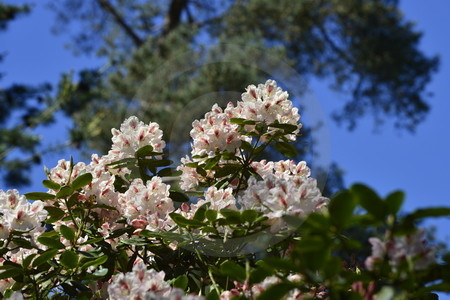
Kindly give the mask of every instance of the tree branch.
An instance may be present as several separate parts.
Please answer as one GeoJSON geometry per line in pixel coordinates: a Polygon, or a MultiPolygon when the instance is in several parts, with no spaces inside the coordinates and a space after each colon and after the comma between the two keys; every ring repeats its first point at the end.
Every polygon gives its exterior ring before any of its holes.
{"type": "Polygon", "coordinates": [[[142,39],[138,36],[130,26],[126,23],[124,19],[114,7],[108,0],[97,0],[97,2],[101,7],[103,9],[107,12],[110,13],[118,24],[126,33],[132,40],[136,46],[141,46],[143,43],[142,39]]]}
{"type": "Polygon", "coordinates": [[[181,20],[181,15],[184,9],[187,7],[189,0],[172,0],[170,4],[169,9],[164,21],[163,34],[164,35],[166,35],[180,24],[181,20]]]}

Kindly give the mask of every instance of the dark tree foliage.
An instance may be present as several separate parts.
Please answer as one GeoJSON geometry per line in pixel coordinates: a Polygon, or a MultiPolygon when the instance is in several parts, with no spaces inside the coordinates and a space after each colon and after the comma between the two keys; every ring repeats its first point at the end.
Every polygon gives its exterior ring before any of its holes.
{"type": "MultiPolygon", "coordinates": [[[[5,88],[0,87],[0,133],[0,173],[3,177],[4,181],[7,186],[17,186],[29,184],[30,179],[27,173],[34,164],[39,164],[41,160],[41,155],[38,150],[40,142],[40,138],[35,134],[32,131],[37,125],[47,123],[52,120],[52,113],[43,113],[47,106],[49,100],[48,95],[50,88],[49,84],[44,84],[37,86],[31,86],[23,84],[14,84],[5,88]]],[[[7,29],[8,22],[29,11],[28,6],[18,6],[6,5],[0,2],[0,31],[7,29]]],[[[0,56],[0,61],[3,57],[4,56],[0,56]]]]}
{"type": "Polygon", "coordinates": [[[223,104],[238,97],[226,91],[242,91],[247,85],[262,82],[269,78],[278,79],[283,86],[286,76],[278,68],[278,62],[285,63],[307,80],[312,77],[322,78],[349,98],[333,116],[338,122],[353,128],[363,115],[373,116],[377,125],[386,120],[392,120],[396,127],[412,131],[426,116],[429,109],[426,99],[426,87],[438,65],[438,57],[428,57],[418,49],[421,35],[398,9],[398,0],[288,0],[284,1],[264,0],[157,0],[153,1],[141,0],[64,0],[48,2],[57,16],[56,32],[71,35],[70,43],[75,54],[97,55],[105,63],[96,69],[84,70],[77,74],[68,73],[62,75],[56,98],[59,106],[73,121],[71,136],[72,144],[85,150],[105,153],[108,149],[112,127],[118,127],[125,117],[134,114],[146,122],[152,121],[161,124],[172,153],[185,151],[182,145],[188,140],[190,121],[201,116],[216,102],[223,104]]]}
{"type": "Polygon", "coordinates": [[[67,0],[51,3],[58,16],[57,29],[65,32],[73,21],[83,28],[75,33],[72,46],[79,53],[93,53],[105,59],[109,68],[101,72],[99,81],[87,93],[92,101],[86,101],[78,89],[65,109],[74,118],[79,132],[83,130],[83,136],[77,135],[91,147],[104,150],[102,140],[108,138],[110,125],[119,123],[125,111],[134,110],[147,119],[161,123],[166,131],[171,128],[174,114],[179,113],[188,101],[212,91],[242,90],[247,84],[257,82],[273,74],[266,74],[261,69],[254,51],[261,49],[291,64],[297,72],[306,78],[313,76],[327,79],[335,89],[348,95],[348,101],[334,115],[336,120],[354,128],[358,119],[367,114],[373,115],[377,124],[386,119],[392,119],[397,127],[412,131],[425,117],[429,109],[425,96],[425,89],[438,65],[438,57],[426,57],[418,48],[421,34],[414,29],[412,23],[404,19],[398,8],[398,0],[336,0],[304,1],[292,0],[283,1],[263,0],[230,1],[174,0],[170,1],[67,0]],[[86,131],[100,117],[104,126],[92,133],[86,131]],[[81,97],[84,109],[73,111],[72,106],[78,101],[76,97],[81,97]],[[113,122],[107,120],[117,112],[113,122]],[[118,108],[110,112],[110,106],[118,108]]]}

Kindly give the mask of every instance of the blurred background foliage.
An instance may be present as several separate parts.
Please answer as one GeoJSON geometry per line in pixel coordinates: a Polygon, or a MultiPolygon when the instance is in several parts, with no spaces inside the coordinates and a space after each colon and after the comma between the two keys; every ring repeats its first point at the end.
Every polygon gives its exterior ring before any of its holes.
{"type": "MultiPolygon", "coordinates": [[[[334,89],[346,95],[347,101],[341,110],[334,112],[334,120],[352,130],[362,116],[371,115],[377,127],[387,119],[401,130],[413,132],[429,111],[426,88],[439,64],[439,58],[427,56],[417,48],[422,35],[403,17],[396,0],[282,0],[165,0],[155,1],[133,0],[61,0],[48,3],[56,16],[54,30],[57,34],[70,35],[70,47],[75,55],[95,55],[107,61],[103,67],[83,70],[76,74],[68,72],[62,75],[52,94],[48,85],[36,87],[17,85],[0,90],[0,107],[3,113],[0,119],[0,167],[9,185],[26,184],[26,169],[33,162],[40,162],[39,142],[31,130],[38,124],[50,123],[56,111],[62,111],[73,123],[70,145],[87,152],[106,153],[110,146],[111,128],[117,128],[125,117],[134,114],[146,122],[152,121],[161,124],[172,154],[188,142],[189,129],[174,125],[174,120],[187,119],[199,118],[212,106],[211,102],[199,101],[203,96],[213,93],[218,102],[223,104],[230,100],[228,91],[243,91],[247,85],[265,81],[271,74],[262,68],[261,53],[287,64],[305,79],[305,83],[312,78],[326,78],[334,89]],[[191,105],[194,99],[199,99],[194,110],[191,105]]],[[[2,4],[0,8],[1,30],[6,30],[6,23],[27,12],[29,8],[2,4]]],[[[323,171],[322,177],[329,173],[326,195],[343,187],[342,170],[334,163],[329,172],[323,171]]]]}

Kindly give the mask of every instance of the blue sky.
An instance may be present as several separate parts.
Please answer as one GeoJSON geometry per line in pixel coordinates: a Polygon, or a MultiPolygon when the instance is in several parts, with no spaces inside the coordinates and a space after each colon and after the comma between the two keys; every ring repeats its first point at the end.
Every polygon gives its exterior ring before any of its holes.
{"type": "MultiPolygon", "coordinates": [[[[450,42],[448,32],[450,21],[448,14],[450,10],[450,1],[434,0],[427,1],[413,0],[403,1],[400,5],[408,20],[416,22],[416,28],[424,33],[420,47],[427,55],[439,54],[441,58],[441,66],[428,88],[434,95],[429,101],[432,109],[425,122],[419,125],[415,134],[396,131],[388,124],[380,128],[379,133],[374,133],[373,122],[371,118],[362,119],[354,131],[348,132],[344,127],[338,127],[329,117],[327,122],[331,137],[330,144],[331,160],[338,162],[345,170],[345,184],[364,182],[383,195],[398,189],[405,191],[408,197],[404,209],[408,212],[417,207],[450,205],[450,177],[448,173],[450,169],[450,139],[446,130],[450,129],[450,103],[448,99],[450,93],[448,81],[450,77],[450,42]]],[[[63,46],[69,37],[52,35],[50,29],[54,20],[53,14],[42,6],[44,1],[37,3],[31,14],[11,23],[8,30],[0,35],[1,50],[9,53],[0,65],[0,70],[6,74],[0,82],[1,87],[13,82],[36,84],[46,81],[54,84],[61,73],[86,67],[101,67],[101,63],[93,57],[75,56],[63,46]]],[[[310,86],[328,116],[346,100],[345,95],[337,94],[329,90],[323,82],[313,81],[310,86]]],[[[56,140],[63,141],[65,137],[65,130],[71,123],[62,120],[58,125],[40,130],[45,142],[56,140]]],[[[450,243],[450,219],[429,223],[438,226],[438,236],[450,243]]],[[[44,176],[42,168],[34,168],[35,185],[20,190],[24,193],[30,191],[42,190],[40,183],[44,176]]],[[[46,156],[43,163],[49,167],[55,166],[59,156],[46,156]]],[[[8,1],[21,4],[26,1],[8,1]]]]}

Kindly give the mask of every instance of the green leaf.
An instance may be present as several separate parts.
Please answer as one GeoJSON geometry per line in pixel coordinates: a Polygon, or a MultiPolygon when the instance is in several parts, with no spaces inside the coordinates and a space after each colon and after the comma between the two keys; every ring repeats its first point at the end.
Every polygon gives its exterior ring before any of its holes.
{"type": "Polygon", "coordinates": [[[205,177],[207,176],[207,172],[205,170],[202,166],[197,166],[196,168],[196,172],[202,176],[205,177]]]}
{"type": "Polygon", "coordinates": [[[36,253],[34,253],[27,256],[27,257],[23,259],[22,263],[22,267],[25,269],[28,268],[33,259],[39,254],[36,253]]]}
{"type": "Polygon", "coordinates": [[[242,219],[243,221],[251,224],[262,214],[254,210],[245,210],[241,213],[242,219]]]}
{"type": "Polygon", "coordinates": [[[55,195],[50,194],[42,192],[33,192],[29,193],[25,193],[24,196],[29,200],[41,200],[45,201],[46,200],[50,200],[55,199],[55,195]]]}
{"type": "Polygon", "coordinates": [[[402,205],[404,201],[405,196],[404,192],[400,191],[395,191],[387,196],[385,200],[388,210],[389,213],[395,215],[400,210],[402,205]]]}
{"type": "Polygon", "coordinates": [[[52,249],[64,249],[65,247],[65,245],[60,242],[60,241],[52,237],[49,237],[41,236],[36,240],[42,244],[52,249]]]}
{"type": "Polygon", "coordinates": [[[210,158],[205,161],[205,164],[204,169],[206,170],[210,170],[214,168],[219,162],[221,157],[222,156],[218,155],[216,157],[210,158]]]}
{"type": "Polygon", "coordinates": [[[153,147],[151,145],[147,145],[142,147],[135,152],[135,156],[136,158],[150,156],[154,156],[153,147]]]}
{"type": "Polygon", "coordinates": [[[173,201],[178,202],[187,202],[189,201],[189,197],[185,194],[181,192],[175,191],[170,191],[170,195],[169,196],[173,201]]]}
{"type": "Polygon", "coordinates": [[[45,206],[44,209],[47,210],[49,217],[47,220],[48,223],[52,223],[56,221],[61,219],[65,214],[65,212],[61,209],[57,207],[53,206],[45,206]]]}
{"type": "Polygon", "coordinates": [[[81,245],[85,245],[94,244],[104,240],[104,238],[103,237],[99,237],[97,238],[93,238],[86,241],[80,244],[81,245]]]}
{"type": "Polygon", "coordinates": [[[22,248],[31,249],[33,248],[30,241],[26,239],[22,238],[13,238],[12,241],[13,243],[22,248]]]}
{"type": "Polygon", "coordinates": [[[298,129],[298,125],[286,124],[273,123],[268,125],[270,127],[276,128],[283,129],[284,133],[286,134],[290,134],[297,130],[298,129]]]}
{"type": "Polygon", "coordinates": [[[79,176],[73,181],[71,186],[73,190],[78,190],[87,185],[91,183],[93,178],[91,173],[86,173],[79,176]]]}
{"type": "Polygon", "coordinates": [[[180,275],[182,276],[178,276],[173,283],[173,287],[176,288],[178,288],[184,290],[187,288],[188,284],[188,277],[185,275],[180,275]]]}
{"type": "Polygon", "coordinates": [[[221,264],[220,269],[220,270],[222,274],[238,280],[242,282],[245,281],[246,277],[246,272],[244,268],[236,263],[236,262],[229,260],[228,260],[221,264]]]}
{"type": "Polygon", "coordinates": [[[288,292],[297,287],[296,284],[283,282],[283,283],[276,284],[269,287],[261,294],[255,299],[259,300],[275,300],[282,299],[288,292]]]}
{"type": "Polygon", "coordinates": [[[345,191],[338,194],[330,201],[329,208],[330,217],[331,223],[337,227],[338,229],[342,229],[347,228],[350,224],[352,220],[353,212],[356,206],[356,202],[351,193],[347,191],[345,191]]]}
{"type": "Polygon", "coordinates": [[[225,217],[225,218],[229,224],[237,224],[241,223],[241,215],[239,211],[234,210],[225,208],[225,209],[220,210],[220,214],[225,217]]]}
{"type": "Polygon", "coordinates": [[[181,227],[200,227],[204,225],[202,221],[188,219],[181,215],[176,213],[170,213],[169,216],[173,219],[175,223],[181,227]]]}
{"type": "Polygon", "coordinates": [[[125,244],[137,246],[144,246],[150,244],[144,238],[138,237],[131,237],[133,238],[125,239],[119,241],[125,244]]]}
{"type": "Polygon", "coordinates": [[[108,256],[107,255],[103,255],[93,260],[91,260],[85,263],[81,266],[81,269],[86,269],[92,266],[98,266],[103,264],[108,260],[108,256]]]}
{"type": "Polygon", "coordinates": [[[51,249],[42,253],[37,257],[34,260],[32,264],[33,267],[37,267],[45,263],[57,255],[58,251],[58,249],[51,249]]]}
{"type": "Polygon", "coordinates": [[[63,237],[70,241],[73,241],[75,237],[75,233],[74,229],[71,228],[64,225],[61,225],[60,227],[60,231],[63,237]]]}
{"type": "Polygon", "coordinates": [[[69,186],[63,186],[56,195],[56,198],[60,199],[65,198],[73,194],[74,190],[69,186]]]}
{"type": "Polygon", "coordinates": [[[233,174],[241,170],[242,168],[243,167],[239,164],[227,164],[220,168],[217,168],[215,171],[214,176],[215,178],[219,178],[227,176],[231,174],[233,174]]]}
{"type": "Polygon", "coordinates": [[[275,142],[275,147],[280,153],[286,157],[291,158],[295,158],[297,155],[297,150],[292,144],[285,142],[277,142],[276,144],[275,142]]]}
{"type": "Polygon", "coordinates": [[[182,173],[182,171],[177,171],[176,168],[166,168],[161,170],[156,174],[160,177],[171,177],[180,176],[182,173]]]}
{"type": "Polygon", "coordinates": [[[60,257],[60,264],[69,269],[73,269],[77,267],[79,258],[77,253],[73,251],[70,250],[63,252],[60,257]]]}
{"type": "Polygon", "coordinates": [[[54,190],[59,190],[61,186],[57,183],[50,180],[43,180],[42,182],[43,186],[49,189],[54,190]]]}
{"type": "Polygon", "coordinates": [[[208,209],[205,213],[205,215],[208,220],[212,222],[216,220],[217,218],[218,212],[215,210],[210,210],[208,209]]]}
{"type": "Polygon", "coordinates": [[[243,118],[231,118],[230,121],[230,123],[234,124],[243,125],[252,125],[256,124],[256,121],[252,120],[248,120],[243,118]]]}
{"type": "Polygon", "coordinates": [[[448,207],[432,207],[434,208],[430,208],[418,209],[408,216],[409,218],[409,216],[414,219],[419,219],[431,217],[446,217],[450,216],[450,208],[448,207]]]}
{"type": "Polygon", "coordinates": [[[5,279],[12,278],[23,274],[23,269],[21,268],[11,268],[4,271],[5,272],[0,273],[0,280],[5,279]]]}
{"type": "Polygon", "coordinates": [[[250,143],[246,142],[247,141],[242,141],[241,144],[240,148],[249,153],[251,152],[253,148],[250,143]]]}
{"type": "Polygon", "coordinates": [[[206,300],[220,300],[220,294],[219,296],[216,290],[217,289],[212,288],[209,293],[206,294],[206,300]]]}
{"type": "Polygon", "coordinates": [[[361,184],[355,184],[350,188],[351,192],[355,195],[358,202],[369,214],[371,214],[379,220],[383,220],[386,216],[388,208],[386,202],[383,201],[373,190],[366,186],[361,184]]]}
{"type": "Polygon", "coordinates": [[[195,213],[193,219],[198,221],[202,221],[206,218],[205,217],[206,212],[210,205],[210,203],[208,202],[199,207],[195,213]]]}
{"type": "Polygon", "coordinates": [[[172,162],[174,161],[163,159],[140,159],[139,158],[138,163],[140,166],[144,166],[150,168],[155,168],[169,166],[174,163],[172,162]]]}

